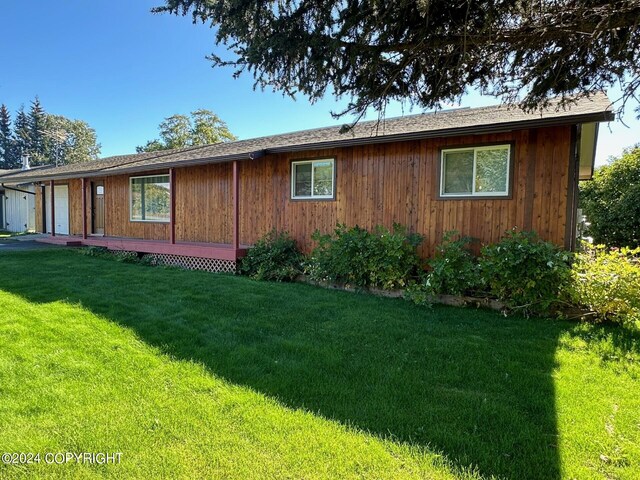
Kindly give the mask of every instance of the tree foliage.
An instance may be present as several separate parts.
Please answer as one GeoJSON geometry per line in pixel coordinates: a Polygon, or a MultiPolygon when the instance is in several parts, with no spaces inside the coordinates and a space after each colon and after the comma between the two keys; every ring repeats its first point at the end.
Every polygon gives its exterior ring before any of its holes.
{"type": "Polygon", "coordinates": [[[43,119],[43,156],[36,160],[36,164],[51,163],[58,165],[80,163],[97,159],[100,153],[100,146],[97,142],[96,132],[84,121],[71,119],[58,115],[46,114],[43,119]]]}
{"type": "Polygon", "coordinates": [[[149,140],[145,145],[136,147],[137,152],[151,152],[155,151],[218,143],[236,140],[235,136],[229,130],[225,122],[212,111],[204,109],[192,111],[190,116],[178,114],[166,118],[159,124],[160,139],[149,140]]]}
{"type": "Polygon", "coordinates": [[[590,223],[587,233],[594,238],[595,243],[602,244],[612,247],[640,247],[640,144],[633,148],[626,150],[621,157],[596,170],[592,181],[582,183],[580,191],[581,195],[580,202],[587,219],[590,223]]]}
{"type": "Polygon", "coordinates": [[[19,159],[16,158],[13,138],[12,133],[12,122],[10,113],[6,105],[2,104],[0,107],[0,169],[11,169],[16,168],[19,164],[19,159]]]}
{"type": "Polygon", "coordinates": [[[59,165],[89,161],[98,158],[100,151],[100,146],[97,142],[96,132],[84,121],[71,119],[58,115],[50,114],[45,111],[38,97],[32,101],[28,114],[22,105],[17,112],[13,123],[8,108],[4,105],[0,105],[0,168],[12,169],[20,167],[22,154],[29,155],[31,165],[47,165],[52,164],[59,165]]]}
{"type": "Polygon", "coordinates": [[[567,95],[588,95],[619,82],[623,90],[623,102],[634,95],[640,84],[640,0],[494,0],[485,2],[438,0],[270,0],[165,0],[165,5],[152,11],[192,16],[194,22],[209,23],[216,31],[215,44],[228,46],[234,57],[226,60],[214,54],[209,57],[215,65],[236,67],[235,77],[248,70],[261,88],[269,87],[292,96],[299,92],[316,101],[330,90],[338,97],[347,96],[352,100],[342,113],[362,114],[370,106],[382,112],[390,100],[400,100],[424,108],[438,108],[445,102],[457,102],[470,86],[512,102],[523,95],[523,108],[530,109],[547,105],[549,96],[561,96],[564,104],[567,95]]]}
{"type": "Polygon", "coordinates": [[[38,158],[42,161],[45,153],[44,140],[44,127],[46,114],[42,106],[38,97],[36,96],[32,103],[28,118],[30,141],[30,155],[38,158]]]}

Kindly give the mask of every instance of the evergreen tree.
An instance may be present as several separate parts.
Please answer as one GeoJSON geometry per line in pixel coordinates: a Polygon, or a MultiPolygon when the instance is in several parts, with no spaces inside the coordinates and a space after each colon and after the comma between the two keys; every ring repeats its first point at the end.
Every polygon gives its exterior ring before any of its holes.
{"type": "Polygon", "coordinates": [[[29,153],[36,163],[45,163],[44,154],[44,124],[45,112],[37,95],[32,102],[28,120],[29,120],[29,128],[30,138],[29,153]]]}
{"type": "Polygon", "coordinates": [[[2,104],[0,107],[0,169],[10,169],[15,167],[16,165],[14,142],[12,136],[11,116],[6,105],[2,104]]]}
{"type": "Polygon", "coordinates": [[[28,115],[25,113],[23,105],[21,106],[16,116],[13,132],[13,139],[15,147],[14,153],[17,161],[15,168],[19,166],[22,154],[30,154],[31,144],[31,134],[28,115]]]}
{"type": "Polygon", "coordinates": [[[235,78],[244,72],[254,75],[256,87],[274,89],[292,97],[302,93],[315,102],[331,91],[337,96],[352,99],[342,113],[364,114],[370,106],[382,112],[391,100],[396,100],[427,109],[458,101],[472,87],[514,102],[523,96],[523,107],[529,109],[547,105],[548,97],[577,94],[588,95],[614,86],[621,91],[621,105],[640,94],[639,35],[640,0],[513,0],[491,1],[410,0],[394,1],[369,0],[165,0],[165,5],[151,11],[193,16],[193,21],[210,24],[218,45],[229,50],[230,55],[220,56],[220,48],[209,57],[215,66],[233,66],[235,78]]]}

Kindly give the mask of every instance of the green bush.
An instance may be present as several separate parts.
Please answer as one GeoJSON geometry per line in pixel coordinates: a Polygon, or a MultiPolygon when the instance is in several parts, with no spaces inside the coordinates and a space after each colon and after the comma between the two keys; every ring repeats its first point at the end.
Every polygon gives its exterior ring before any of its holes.
{"type": "Polygon", "coordinates": [[[105,258],[118,261],[124,263],[142,263],[137,252],[129,251],[110,250],[104,247],[89,246],[78,250],[79,253],[84,255],[101,258],[105,258]]]}
{"type": "Polygon", "coordinates": [[[585,244],[582,253],[578,254],[571,271],[572,281],[567,290],[569,299],[575,304],[590,309],[598,320],[610,320],[622,323],[637,324],[640,320],[640,248],[632,249],[627,248],[607,250],[604,245],[592,246],[585,244]]]}
{"type": "Polygon", "coordinates": [[[604,244],[610,247],[625,247],[635,248],[640,247],[640,145],[630,149],[626,150],[622,156],[611,163],[597,169],[591,182],[581,182],[580,193],[580,203],[590,225],[586,233],[594,238],[595,243],[604,244]]]}
{"type": "Polygon", "coordinates": [[[460,295],[476,291],[480,286],[477,261],[469,248],[473,240],[469,237],[454,238],[459,236],[457,231],[446,232],[442,243],[436,249],[435,256],[427,262],[429,270],[426,280],[427,286],[436,294],[460,295]]]}
{"type": "Polygon", "coordinates": [[[372,233],[357,226],[349,228],[342,224],[337,226],[333,234],[321,234],[316,231],[312,238],[319,243],[313,251],[310,259],[307,264],[306,272],[312,280],[344,283],[360,287],[375,287],[389,289],[405,287],[409,281],[419,270],[420,260],[415,248],[424,240],[421,235],[408,233],[404,227],[394,223],[392,232],[382,226],[377,226],[372,233]]]}
{"type": "Polygon", "coordinates": [[[525,315],[547,313],[551,307],[559,301],[559,295],[570,279],[570,266],[571,254],[561,250],[551,243],[543,241],[533,232],[521,232],[512,230],[500,242],[483,247],[479,261],[481,280],[488,293],[506,304],[509,308],[522,311],[525,315]]]}
{"type": "Polygon", "coordinates": [[[302,272],[302,263],[303,257],[298,249],[295,241],[285,232],[279,232],[272,230],[256,242],[248,251],[241,263],[240,273],[257,280],[286,281],[291,281],[302,272]]]}
{"type": "Polygon", "coordinates": [[[460,237],[456,230],[445,233],[443,241],[436,249],[434,257],[427,262],[428,270],[419,282],[408,287],[405,292],[405,298],[419,304],[430,304],[438,294],[459,295],[474,293],[480,288],[479,274],[477,261],[469,247],[473,240],[469,237],[460,237]]]}

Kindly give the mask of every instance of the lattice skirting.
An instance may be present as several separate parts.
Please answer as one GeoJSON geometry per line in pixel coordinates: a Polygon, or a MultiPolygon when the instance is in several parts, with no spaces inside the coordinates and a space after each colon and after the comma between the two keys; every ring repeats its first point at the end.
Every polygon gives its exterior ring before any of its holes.
{"type": "Polygon", "coordinates": [[[143,256],[148,259],[152,264],[157,265],[175,266],[191,270],[203,270],[211,272],[217,272],[236,273],[236,262],[225,260],[176,255],[168,254],[147,254],[143,256]]]}

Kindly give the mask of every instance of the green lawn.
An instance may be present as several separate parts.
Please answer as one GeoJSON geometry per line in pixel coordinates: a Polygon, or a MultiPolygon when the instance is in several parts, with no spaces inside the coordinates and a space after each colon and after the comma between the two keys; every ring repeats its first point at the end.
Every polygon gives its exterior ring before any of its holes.
{"type": "Polygon", "coordinates": [[[420,308],[403,301],[325,290],[306,285],[259,283],[244,278],[125,264],[61,249],[0,254],[0,452],[123,452],[119,465],[0,465],[0,478],[379,478],[573,478],[640,479],[640,334],[622,329],[537,319],[505,318],[493,312],[449,307],[420,308]]]}

